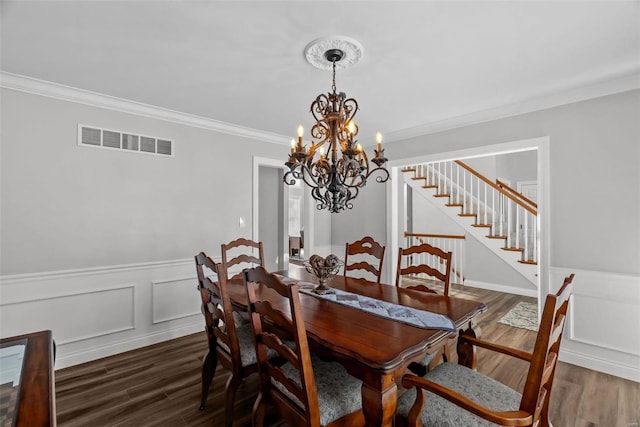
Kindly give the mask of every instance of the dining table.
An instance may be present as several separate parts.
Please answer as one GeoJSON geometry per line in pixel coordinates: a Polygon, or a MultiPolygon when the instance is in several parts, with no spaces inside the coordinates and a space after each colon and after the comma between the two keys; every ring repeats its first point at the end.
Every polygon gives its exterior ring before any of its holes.
{"type": "MultiPolygon", "coordinates": [[[[485,303],[448,296],[347,277],[343,275],[334,275],[327,284],[331,288],[402,306],[447,316],[455,325],[456,332],[419,327],[325,299],[311,293],[299,293],[310,348],[323,359],[337,361],[345,367],[348,373],[362,380],[362,403],[366,427],[384,427],[393,425],[397,405],[398,389],[397,385],[411,363],[423,360],[426,354],[445,340],[455,338],[456,334],[466,334],[479,337],[480,331],[476,323],[477,316],[487,310],[485,303]]],[[[231,280],[227,288],[234,306],[241,310],[247,310],[247,300],[246,289],[236,280],[231,280]]],[[[293,267],[277,273],[290,282],[296,281],[301,284],[318,283],[313,276],[303,268],[293,267]]],[[[273,291],[255,283],[256,298],[269,300],[274,306],[285,312],[289,310],[287,301],[273,291]]],[[[475,365],[475,349],[471,346],[457,345],[457,353],[448,357],[457,357],[458,362],[470,366],[475,365]]]]}

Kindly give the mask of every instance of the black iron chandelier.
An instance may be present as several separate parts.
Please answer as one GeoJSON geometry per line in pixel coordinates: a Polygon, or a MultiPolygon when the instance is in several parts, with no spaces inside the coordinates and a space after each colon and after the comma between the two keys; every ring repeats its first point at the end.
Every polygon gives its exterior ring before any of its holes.
{"type": "Polygon", "coordinates": [[[284,182],[289,185],[295,184],[297,180],[301,180],[311,188],[311,194],[317,203],[317,210],[328,209],[331,213],[353,208],[352,200],[356,198],[360,189],[365,186],[367,181],[372,174],[377,174],[375,179],[379,183],[386,182],[389,178],[389,171],[383,166],[387,160],[384,156],[381,133],[377,133],[375,155],[370,161],[377,167],[372,167],[365,151],[355,138],[358,133],[358,127],[354,120],[359,105],[354,98],[347,98],[344,92],[337,92],[335,83],[336,63],[343,59],[345,53],[340,49],[328,49],[324,54],[325,59],[332,64],[333,76],[332,91],[318,96],[312,103],[310,109],[316,123],[312,127],[310,133],[313,140],[308,148],[303,143],[303,127],[298,125],[298,140],[292,140],[291,152],[285,165],[290,169],[284,174],[284,182]]]}

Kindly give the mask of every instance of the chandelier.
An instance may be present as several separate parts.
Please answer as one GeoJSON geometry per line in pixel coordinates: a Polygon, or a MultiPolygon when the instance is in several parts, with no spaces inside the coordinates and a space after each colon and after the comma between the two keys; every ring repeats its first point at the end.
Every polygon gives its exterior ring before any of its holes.
{"type": "Polygon", "coordinates": [[[293,140],[289,157],[285,164],[289,169],[284,176],[284,182],[289,185],[294,185],[299,179],[311,188],[311,194],[317,203],[317,210],[328,209],[333,214],[353,207],[352,200],[356,198],[360,189],[365,186],[367,181],[372,174],[376,174],[376,181],[380,183],[385,182],[389,179],[389,171],[383,166],[387,160],[384,156],[381,133],[377,133],[375,155],[371,160],[375,167],[370,164],[367,154],[355,138],[358,133],[358,127],[354,119],[358,109],[358,102],[353,98],[347,98],[344,92],[337,92],[335,79],[336,65],[345,55],[343,50],[335,48],[325,51],[323,56],[331,65],[333,72],[333,81],[330,92],[321,94],[311,103],[310,109],[315,122],[310,131],[313,140],[308,148],[303,142],[304,131],[302,125],[298,126],[298,138],[293,140]]]}

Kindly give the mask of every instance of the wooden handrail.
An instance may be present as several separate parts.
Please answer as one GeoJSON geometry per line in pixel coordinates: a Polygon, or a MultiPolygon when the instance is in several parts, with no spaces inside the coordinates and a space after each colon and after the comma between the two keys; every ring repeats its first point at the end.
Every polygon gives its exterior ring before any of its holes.
{"type": "Polygon", "coordinates": [[[496,179],[496,181],[497,185],[506,190],[510,192],[515,196],[523,200],[527,203],[536,208],[537,208],[537,203],[531,200],[508,185],[498,179],[496,179]]]}
{"type": "Polygon", "coordinates": [[[466,239],[465,235],[455,235],[435,234],[415,233],[411,233],[405,232],[403,237],[418,237],[433,238],[454,239],[466,239]]]}
{"type": "Polygon", "coordinates": [[[511,200],[518,205],[532,214],[537,216],[537,210],[530,206],[524,203],[518,198],[514,196],[491,181],[478,172],[461,161],[455,160],[454,162],[460,166],[468,171],[482,181],[503,195],[511,200]]]}

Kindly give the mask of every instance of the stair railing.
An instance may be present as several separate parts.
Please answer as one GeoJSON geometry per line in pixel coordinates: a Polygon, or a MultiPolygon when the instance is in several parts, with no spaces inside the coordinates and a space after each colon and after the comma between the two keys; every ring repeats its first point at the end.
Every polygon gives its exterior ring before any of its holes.
{"type": "MultiPolygon", "coordinates": [[[[465,253],[465,235],[425,234],[427,233],[411,233],[405,232],[405,248],[415,245],[426,243],[439,248],[446,252],[452,252],[451,283],[455,283],[464,285],[465,276],[464,275],[465,253]]],[[[444,273],[444,266],[437,263],[430,259],[418,260],[418,262],[424,262],[444,273]]],[[[426,257],[429,255],[421,255],[426,257]]]]}
{"type": "Polygon", "coordinates": [[[520,262],[533,264],[537,264],[537,205],[511,188],[506,189],[504,183],[495,183],[459,160],[424,163],[403,169],[414,172],[414,179],[423,179],[425,183],[422,187],[435,189],[435,197],[448,197],[447,206],[461,207],[460,216],[475,218],[474,227],[485,227],[489,229],[489,238],[505,239],[504,249],[510,251],[520,251],[522,255],[520,262]]]}

